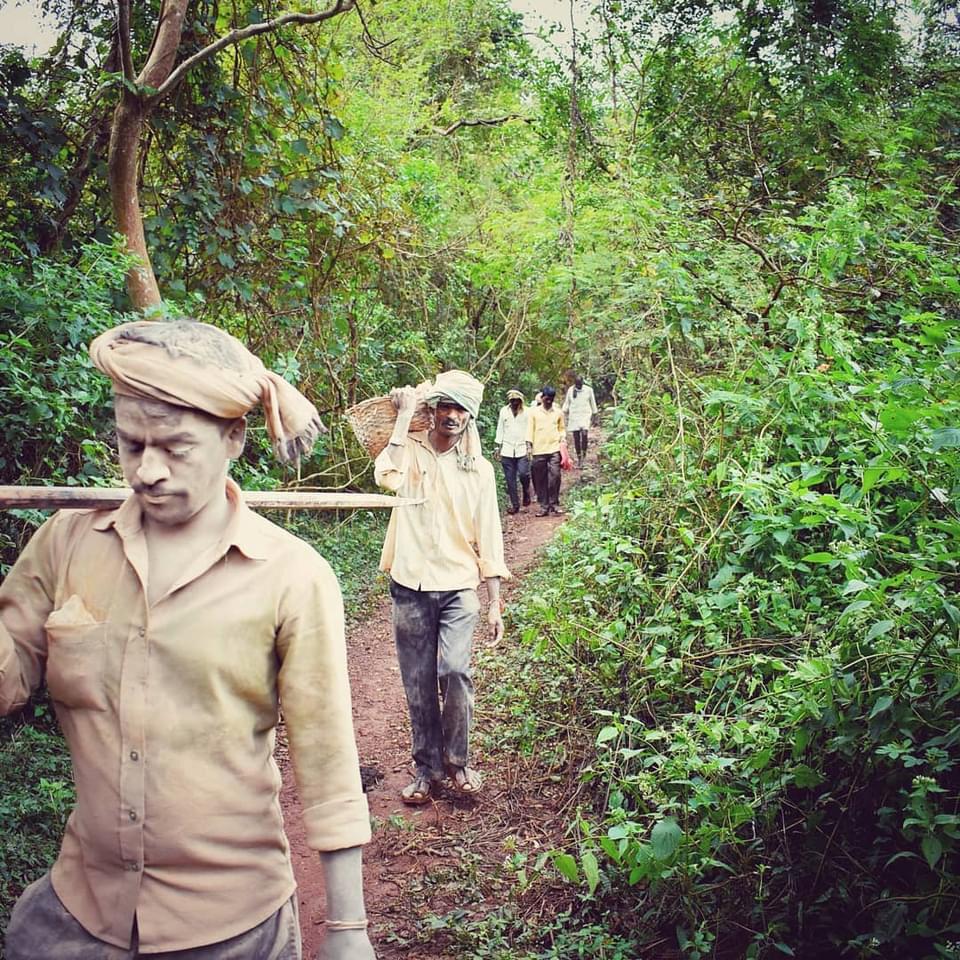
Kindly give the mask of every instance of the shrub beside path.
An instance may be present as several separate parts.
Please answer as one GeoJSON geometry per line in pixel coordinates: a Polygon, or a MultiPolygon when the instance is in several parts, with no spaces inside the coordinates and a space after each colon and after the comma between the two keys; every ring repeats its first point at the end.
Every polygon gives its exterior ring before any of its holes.
{"type": "MultiPolygon", "coordinates": [[[[503,901],[497,891],[514,881],[503,874],[502,865],[512,850],[549,848],[553,837],[559,839],[566,821],[557,813],[562,799],[557,784],[527,768],[530,764],[495,751],[496,733],[488,714],[482,672],[477,671],[477,729],[471,742],[472,760],[485,777],[483,796],[478,801],[443,797],[415,809],[402,804],[398,793],[409,781],[412,773],[407,710],[392,640],[389,599],[385,582],[379,596],[347,630],[354,717],[361,766],[375,833],[364,853],[365,894],[373,941],[380,960],[420,957],[445,960],[435,943],[428,947],[415,942],[418,922],[430,914],[440,917],[457,910],[480,914],[503,901]]],[[[306,846],[300,805],[281,730],[276,754],[284,777],[281,801],[298,885],[305,960],[313,960],[323,936],[324,902],[319,857],[306,846]]],[[[516,514],[503,516],[506,559],[513,576],[501,591],[507,604],[564,517],[535,517],[536,503],[516,514]]],[[[488,629],[482,618],[476,641],[477,649],[490,644],[488,629]]],[[[589,480],[596,468],[595,440],[583,476],[589,480]]],[[[581,478],[578,470],[562,472],[564,490],[581,478]]],[[[508,619],[504,645],[518,642],[508,619]]]]}

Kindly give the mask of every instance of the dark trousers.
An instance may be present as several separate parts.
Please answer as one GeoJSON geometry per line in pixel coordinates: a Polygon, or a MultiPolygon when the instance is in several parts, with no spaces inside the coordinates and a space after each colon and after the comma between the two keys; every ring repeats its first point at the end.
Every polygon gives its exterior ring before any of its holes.
{"type": "Polygon", "coordinates": [[[527,456],[520,457],[500,457],[504,475],[506,490],[514,511],[518,510],[520,506],[517,483],[518,479],[522,490],[523,504],[527,506],[530,502],[530,466],[527,456]]]}
{"type": "Polygon", "coordinates": [[[559,498],[561,478],[561,462],[560,451],[554,453],[533,455],[532,472],[533,480],[541,510],[559,506],[559,498]]]}
{"type": "Polygon", "coordinates": [[[469,734],[474,704],[474,688],[470,661],[473,635],[480,609],[476,590],[425,591],[408,588],[391,580],[390,591],[393,603],[393,631],[401,675],[407,699],[412,731],[413,757],[419,774],[433,780],[443,779],[446,766],[467,767],[469,734]]]}
{"type": "Polygon", "coordinates": [[[588,444],[588,429],[581,429],[572,431],[574,441],[575,451],[578,458],[583,458],[586,456],[588,444]]]}

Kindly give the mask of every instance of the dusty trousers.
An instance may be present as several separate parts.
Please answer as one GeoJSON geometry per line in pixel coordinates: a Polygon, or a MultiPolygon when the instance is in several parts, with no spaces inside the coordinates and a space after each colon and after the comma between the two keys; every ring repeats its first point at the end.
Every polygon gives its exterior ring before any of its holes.
{"type": "Polygon", "coordinates": [[[533,456],[532,471],[533,480],[541,510],[551,507],[558,507],[561,482],[561,459],[559,451],[548,454],[537,454],[533,456]]]}
{"type": "Polygon", "coordinates": [[[87,932],[62,904],[52,886],[47,874],[27,887],[15,905],[6,931],[4,948],[7,960],[271,960],[301,960],[302,954],[296,899],[296,894],[267,919],[246,932],[219,942],[193,948],[155,953],[139,952],[136,929],[129,949],[108,944],[87,932]]]}
{"type": "Polygon", "coordinates": [[[418,772],[429,779],[438,780],[445,776],[447,766],[467,767],[469,738],[474,702],[471,660],[473,635],[480,609],[476,590],[426,591],[410,589],[391,580],[390,591],[393,603],[393,630],[399,665],[407,700],[412,732],[412,753],[418,772]]]}

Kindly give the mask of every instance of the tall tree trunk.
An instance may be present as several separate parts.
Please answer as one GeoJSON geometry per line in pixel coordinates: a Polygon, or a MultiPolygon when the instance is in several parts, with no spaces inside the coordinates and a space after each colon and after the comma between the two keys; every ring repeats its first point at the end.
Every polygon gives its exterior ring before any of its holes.
{"type": "Polygon", "coordinates": [[[127,274],[127,290],[134,307],[138,310],[147,310],[161,304],[161,297],[146,245],[139,195],[140,146],[145,121],[160,99],[158,90],[169,78],[174,66],[181,39],[188,0],[163,0],[153,40],[145,66],[138,76],[134,77],[130,42],[130,0],[119,0],[118,26],[124,79],[121,96],[114,115],[110,138],[108,174],[113,212],[117,229],[125,239],[127,250],[139,260],[127,274]]]}
{"type": "Polygon", "coordinates": [[[229,46],[258,35],[275,31],[286,25],[317,23],[353,9],[357,0],[335,0],[327,9],[314,13],[286,12],[274,18],[231,31],[176,65],[189,0],[163,0],[147,60],[139,75],[135,75],[131,47],[130,0],[118,0],[117,29],[124,82],[111,127],[108,172],[112,206],[117,229],[124,238],[128,251],[139,260],[126,276],[128,293],[136,310],[147,310],[160,305],[161,297],[146,245],[139,195],[139,175],[144,124],[154,109],[180,82],[192,68],[229,46]]]}
{"type": "Polygon", "coordinates": [[[138,97],[125,89],[115,112],[111,133],[109,153],[109,181],[112,206],[116,227],[125,240],[127,250],[138,259],[127,274],[127,291],[136,310],[146,310],[160,304],[161,298],[146,244],[138,191],[139,149],[144,120],[143,106],[138,97]]]}

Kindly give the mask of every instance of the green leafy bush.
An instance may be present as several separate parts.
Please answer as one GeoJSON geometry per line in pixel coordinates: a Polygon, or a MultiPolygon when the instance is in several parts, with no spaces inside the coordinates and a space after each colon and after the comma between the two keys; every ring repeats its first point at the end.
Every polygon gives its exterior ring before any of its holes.
{"type": "Polygon", "coordinates": [[[56,857],[67,818],[74,800],[71,764],[62,739],[54,726],[48,701],[39,697],[34,699],[29,723],[24,722],[24,715],[19,719],[0,718],[0,834],[3,838],[0,848],[0,930],[5,928],[13,905],[24,888],[48,869],[56,857]]]}
{"type": "Polygon", "coordinates": [[[580,503],[513,616],[525,645],[501,675],[500,712],[514,718],[505,742],[570,758],[587,790],[565,848],[551,858],[552,869],[582,891],[582,922],[602,917],[610,930],[640,926],[642,942],[669,935],[685,957],[956,957],[960,931],[955,908],[960,869],[960,712],[960,611],[956,603],[960,478],[960,317],[955,306],[960,277],[919,173],[927,162],[909,151],[925,121],[916,116],[875,134],[889,163],[870,189],[841,175],[791,215],[779,210],[755,229],[790,269],[790,289],[769,302],[765,317],[735,307],[756,294],[753,267],[727,242],[705,235],[681,200],[659,206],[656,247],[636,250],[640,263],[607,308],[612,316],[643,315],[606,450],[608,489],[580,503]]]}
{"type": "MultiPolygon", "coordinates": [[[[87,345],[97,334],[128,318],[116,306],[128,261],[114,246],[92,242],[86,245],[75,264],[26,256],[0,235],[0,468],[0,482],[5,484],[32,483],[92,485],[114,476],[109,381],[93,368],[87,354],[87,345]]],[[[0,516],[0,566],[7,566],[15,556],[17,546],[42,518],[36,512],[0,516]]]]}

